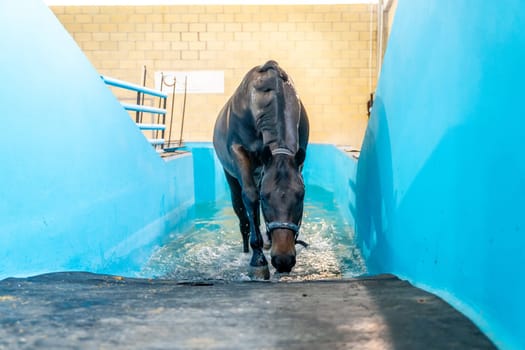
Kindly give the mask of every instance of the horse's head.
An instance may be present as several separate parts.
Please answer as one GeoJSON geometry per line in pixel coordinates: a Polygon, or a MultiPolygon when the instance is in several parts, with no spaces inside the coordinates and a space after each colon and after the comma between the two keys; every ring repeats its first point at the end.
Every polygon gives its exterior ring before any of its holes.
{"type": "Polygon", "coordinates": [[[261,182],[260,195],[262,212],[267,226],[268,233],[272,241],[271,256],[271,262],[278,272],[290,272],[296,261],[296,255],[295,244],[302,217],[305,188],[301,172],[302,167],[305,157],[305,151],[301,149],[294,153],[286,148],[276,148],[271,151],[267,146],[263,152],[264,174],[261,182]]]}

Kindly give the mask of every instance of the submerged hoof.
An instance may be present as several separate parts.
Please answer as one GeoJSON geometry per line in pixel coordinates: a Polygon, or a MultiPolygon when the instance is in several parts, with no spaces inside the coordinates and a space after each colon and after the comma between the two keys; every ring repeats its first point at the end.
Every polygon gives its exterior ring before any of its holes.
{"type": "Polygon", "coordinates": [[[262,266],[252,266],[250,265],[248,269],[248,276],[253,280],[269,280],[270,276],[268,265],[262,266]]]}

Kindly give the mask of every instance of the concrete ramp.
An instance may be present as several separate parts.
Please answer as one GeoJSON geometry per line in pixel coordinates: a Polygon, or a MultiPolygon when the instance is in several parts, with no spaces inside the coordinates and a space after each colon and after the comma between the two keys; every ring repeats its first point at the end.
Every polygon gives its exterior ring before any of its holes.
{"type": "Polygon", "coordinates": [[[428,348],[435,349],[495,349],[494,345],[464,316],[435,296],[412,287],[407,283],[391,276],[349,280],[290,283],[208,281],[181,284],[176,281],[131,279],[114,276],[74,273],[59,273],[24,279],[8,279],[0,282],[0,349],[69,349],[248,349],[339,349],[416,350],[428,348]]]}

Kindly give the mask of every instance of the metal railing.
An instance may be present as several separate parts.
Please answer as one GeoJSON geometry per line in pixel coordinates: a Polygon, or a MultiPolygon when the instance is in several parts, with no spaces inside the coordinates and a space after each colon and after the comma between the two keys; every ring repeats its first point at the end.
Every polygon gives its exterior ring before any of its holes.
{"type": "MultiPolygon", "coordinates": [[[[179,140],[173,140],[171,139],[173,123],[173,116],[171,117],[169,122],[168,139],[165,144],[164,150],[168,152],[172,152],[183,146],[183,138],[184,122],[186,106],[187,90],[187,77],[185,77],[184,86],[184,90],[182,106],[182,113],[181,118],[179,140]]],[[[161,92],[165,86],[172,89],[171,110],[173,115],[175,100],[175,96],[177,85],[177,81],[174,76],[171,84],[166,81],[167,74],[161,73],[161,79],[160,86],[161,92]]],[[[144,67],[144,82],[145,84],[146,71],[146,67],[144,67]]]]}
{"type": "Polygon", "coordinates": [[[185,91],[179,140],[172,141],[171,137],[173,122],[173,115],[175,96],[175,85],[176,81],[174,79],[173,84],[166,84],[162,75],[161,90],[157,90],[145,87],[146,81],[146,67],[144,67],[143,83],[144,87],[139,85],[103,75],[101,77],[106,85],[129,91],[136,92],[136,104],[120,102],[122,106],[126,111],[135,112],[135,121],[137,125],[152,146],[159,152],[171,152],[182,146],[182,135],[184,120],[186,97],[186,91],[185,91]],[[168,131],[166,126],[167,106],[168,94],[162,91],[162,86],[173,86],[173,92],[171,104],[171,109],[168,131]],[[149,106],[145,105],[145,96],[153,97],[154,99],[158,98],[158,107],[149,106]],[[144,113],[152,115],[150,123],[144,122],[144,113]],[[167,141],[165,136],[167,131],[167,141]]]}

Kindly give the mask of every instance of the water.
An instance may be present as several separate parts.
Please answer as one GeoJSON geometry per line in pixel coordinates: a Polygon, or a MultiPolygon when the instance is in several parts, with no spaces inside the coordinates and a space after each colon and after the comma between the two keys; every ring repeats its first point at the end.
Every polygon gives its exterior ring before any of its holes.
{"type": "MultiPolygon", "coordinates": [[[[230,201],[225,200],[214,203],[200,204],[195,207],[195,218],[193,226],[188,231],[171,233],[167,243],[155,250],[141,272],[142,277],[164,278],[189,281],[206,280],[249,280],[247,269],[251,255],[242,252],[242,241],[238,226],[238,220],[233,211],[230,201]]],[[[270,263],[271,280],[297,281],[306,280],[333,279],[348,277],[355,277],[366,273],[364,262],[354,242],[354,234],[351,227],[341,219],[332,194],[318,187],[308,186],[305,201],[303,219],[299,238],[309,243],[308,249],[297,244],[297,263],[290,274],[277,274],[270,263]]],[[[269,251],[265,251],[269,262],[269,251]]]]}

